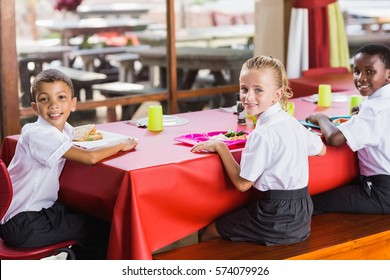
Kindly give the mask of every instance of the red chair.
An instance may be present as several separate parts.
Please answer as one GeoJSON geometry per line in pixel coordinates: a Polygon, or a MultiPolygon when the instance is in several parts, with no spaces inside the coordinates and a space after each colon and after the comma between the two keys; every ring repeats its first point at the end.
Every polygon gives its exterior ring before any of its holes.
{"type": "Polygon", "coordinates": [[[326,74],[334,74],[349,73],[349,70],[345,67],[323,67],[318,68],[313,68],[303,71],[302,74],[303,77],[311,77],[318,76],[326,74]]]}
{"type": "MultiPolygon", "coordinates": [[[[68,248],[72,245],[76,244],[76,241],[72,240],[50,245],[38,247],[30,248],[19,248],[8,245],[0,238],[0,260],[34,260],[41,259],[47,257],[56,255],[62,252],[68,253],[67,259],[75,260],[75,254],[72,249],[68,248]]],[[[0,219],[2,219],[7,210],[10,205],[12,198],[13,193],[12,184],[7,168],[4,162],[0,159],[0,219]]]]}

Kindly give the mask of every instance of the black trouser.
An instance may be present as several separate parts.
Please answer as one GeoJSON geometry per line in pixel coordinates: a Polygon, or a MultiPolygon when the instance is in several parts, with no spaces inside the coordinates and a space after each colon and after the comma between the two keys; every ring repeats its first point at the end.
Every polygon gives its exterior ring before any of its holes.
{"type": "Polygon", "coordinates": [[[77,259],[106,259],[107,250],[110,227],[109,223],[90,218],[80,213],[69,210],[64,206],[57,202],[52,207],[38,211],[21,212],[13,217],[4,224],[0,226],[0,235],[3,240],[10,245],[17,247],[32,247],[48,245],[68,240],[76,240],[78,244],[73,247],[77,259]]]}
{"type": "Polygon", "coordinates": [[[362,176],[360,178],[360,183],[343,186],[320,194],[312,196],[312,199],[314,207],[314,214],[319,214],[323,212],[344,212],[355,213],[378,214],[390,214],[390,175],[375,175],[370,177],[362,176]]]}

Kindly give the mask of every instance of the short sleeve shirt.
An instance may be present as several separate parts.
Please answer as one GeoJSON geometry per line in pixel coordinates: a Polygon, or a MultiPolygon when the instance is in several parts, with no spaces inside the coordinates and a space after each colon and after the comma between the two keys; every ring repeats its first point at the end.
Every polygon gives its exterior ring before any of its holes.
{"type": "Polygon", "coordinates": [[[273,190],[291,190],[303,188],[307,186],[309,173],[308,160],[308,156],[319,154],[323,146],[321,138],[301,125],[296,119],[288,115],[281,107],[278,102],[264,112],[260,116],[255,129],[249,136],[245,147],[243,151],[240,165],[241,167],[240,176],[250,181],[254,182],[254,187],[262,191],[273,190]]]}
{"type": "Polygon", "coordinates": [[[357,151],[359,162],[360,174],[365,176],[380,175],[390,175],[390,139],[389,135],[390,127],[390,83],[377,91],[361,103],[359,113],[353,116],[349,121],[342,124],[338,127],[343,134],[347,141],[347,145],[354,151],[357,151]]]}
{"type": "Polygon", "coordinates": [[[38,118],[37,122],[25,125],[17,144],[15,154],[8,168],[13,186],[13,196],[11,205],[0,223],[4,223],[18,213],[26,211],[38,211],[44,208],[51,207],[58,198],[59,182],[59,177],[62,171],[65,161],[63,157],[64,153],[70,149],[72,145],[72,140],[74,133],[72,126],[66,123],[64,131],[60,131],[41,118],[38,118]]]}

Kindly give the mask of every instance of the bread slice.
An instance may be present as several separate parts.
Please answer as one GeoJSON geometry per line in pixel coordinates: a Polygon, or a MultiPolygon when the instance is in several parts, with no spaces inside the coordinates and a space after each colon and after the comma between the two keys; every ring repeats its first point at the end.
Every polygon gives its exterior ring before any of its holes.
{"type": "Polygon", "coordinates": [[[88,125],[84,125],[76,127],[75,128],[75,135],[73,139],[73,141],[92,141],[99,140],[103,139],[103,135],[102,133],[97,131],[96,129],[96,125],[94,124],[86,124],[88,125]]]}

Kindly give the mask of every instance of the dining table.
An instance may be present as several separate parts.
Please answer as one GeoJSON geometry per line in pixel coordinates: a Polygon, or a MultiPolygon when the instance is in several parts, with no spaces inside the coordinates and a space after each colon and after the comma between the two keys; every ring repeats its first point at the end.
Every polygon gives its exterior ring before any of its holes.
{"type": "MultiPolygon", "coordinates": [[[[178,73],[178,89],[191,89],[194,85],[200,70],[209,70],[214,79],[214,85],[234,85],[238,83],[239,79],[239,75],[242,65],[245,61],[253,56],[253,50],[249,49],[218,48],[208,47],[194,47],[185,46],[176,48],[176,62],[178,73]]],[[[139,60],[142,65],[149,67],[153,86],[158,86],[162,88],[167,88],[167,56],[166,47],[152,47],[147,49],[139,49],[132,52],[139,55],[139,60]]],[[[233,106],[236,102],[236,93],[223,95],[223,106],[233,106]]],[[[120,64],[125,65],[126,60],[122,60],[120,64]]]]}
{"type": "Polygon", "coordinates": [[[103,32],[113,31],[122,34],[126,32],[142,31],[146,29],[150,23],[149,21],[141,19],[131,18],[85,18],[83,19],[70,19],[56,20],[44,19],[36,21],[36,25],[41,28],[46,28],[52,32],[56,32],[60,33],[61,41],[62,45],[70,45],[70,39],[79,35],[88,36],[103,32]]]}
{"type": "MultiPolygon", "coordinates": [[[[135,150],[128,152],[122,152],[91,166],[67,160],[60,178],[59,200],[66,205],[86,214],[111,222],[111,231],[107,259],[151,259],[154,252],[201,229],[222,215],[245,205],[257,197],[257,191],[252,188],[244,193],[235,189],[224,170],[222,163],[218,155],[213,153],[194,153],[190,151],[192,144],[182,139],[199,139],[199,135],[208,136],[231,130],[251,132],[255,127],[249,118],[245,126],[237,125],[237,116],[234,112],[234,107],[230,107],[164,116],[168,121],[161,132],[152,132],[126,121],[98,124],[97,129],[102,132],[107,142],[112,135],[137,138],[139,143],[135,150]]],[[[309,157],[309,192],[313,195],[348,183],[358,177],[357,157],[346,144],[338,147],[327,146],[327,155],[319,157],[315,156],[309,157]]],[[[349,110],[349,101],[333,102],[331,107],[323,108],[314,103],[295,97],[295,117],[300,120],[313,113],[320,112],[330,115],[346,115],[349,110]]],[[[4,139],[0,152],[0,157],[7,165],[11,161],[20,135],[11,135],[4,139]]],[[[239,163],[244,143],[238,143],[230,147],[233,156],[239,163]]]]}
{"type": "MultiPolygon", "coordinates": [[[[244,24],[240,25],[226,25],[197,28],[180,28],[175,31],[175,40],[177,46],[192,46],[205,47],[238,46],[249,47],[253,41],[253,39],[255,32],[255,26],[252,24],[244,24]]],[[[135,32],[136,35],[140,43],[155,46],[162,46],[166,45],[167,35],[166,29],[148,30],[135,32]]]]}
{"type": "Polygon", "coordinates": [[[353,75],[352,71],[347,73],[330,73],[307,77],[303,76],[296,78],[289,79],[289,85],[292,90],[295,97],[309,96],[318,92],[318,86],[321,84],[327,84],[331,85],[332,92],[354,91],[358,95],[358,91],[355,86],[353,80],[353,75]]]}
{"type": "Polygon", "coordinates": [[[152,6],[150,5],[138,3],[108,3],[96,4],[91,5],[83,4],[77,7],[76,12],[80,18],[94,17],[98,16],[105,17],[115,16],[113,17],[125,16],[129,16],[133,18],[138,18],[142,15],[148,13],[152,6]]]}

